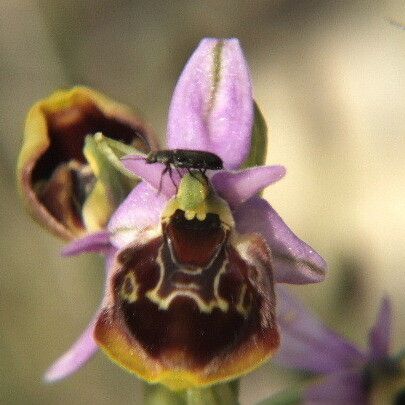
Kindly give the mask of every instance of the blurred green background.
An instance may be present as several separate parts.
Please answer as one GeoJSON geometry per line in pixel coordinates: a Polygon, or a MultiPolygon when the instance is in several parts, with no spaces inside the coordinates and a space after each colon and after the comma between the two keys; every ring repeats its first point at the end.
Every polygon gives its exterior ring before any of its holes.
{"type": "MultiPolygon", "coordinates": [[[[330,325],[362,344],[375,315],[380,298],[387,293],[392,297],[395,310],[394,349],[405,345],[405,30],[388,23],[390,19],[405,24],[405,6],[403,1],[197,1],[183,0],[174,2],[121,0],[55,1],[2,0],[0,16],[0,216],[2,269],[0,276],[0,404],[111,404],[140,403],[141,383],[99,354],[82,370],[67,380],[51,385],[42,384],[41,378],[47,367],[73,343],[97,308],[103,290],[103,265],[100,259],[92,257],[65,259],[58,257],[62,243],[44,232],[26,215],[15,189],[15,164],[21,140],[25,115],[32,103],[59,88],[80,84],[91,86],[139,110],[163,138],[168,106],[173,88],[184,64],[201,37],[239,37],[251,68],[255,95],[270,128],[268,162],[284,164],[288,169],[287,178],[266,190],[266,196],[292,229],[326,258],[330,266],[327,280],[320,285],[293,288],[330,325]]],[[[287,374],[274,369],[270,363],[242,380],[242,403],[248,405],[289,384],[287,374]]]]}

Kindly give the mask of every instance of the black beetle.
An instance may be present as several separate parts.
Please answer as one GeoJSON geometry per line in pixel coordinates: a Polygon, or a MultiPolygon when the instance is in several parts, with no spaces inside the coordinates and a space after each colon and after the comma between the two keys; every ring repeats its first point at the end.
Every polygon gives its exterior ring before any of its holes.
{"type": "MultiPolygon", "coordinates": [[[[162,177],[168,171],[173,184],[177,187],[172,177],[172,166],[177,169],[182,168],[187,169],[191,174],[193,170],[198,170],[204,175],[207,170],[223,170],[223,161],[219,156],[213,153],[206,151],[186,149],[174,149],[170,150],[165,150],[153,151],[148,154],[145,161],[150,164],[157,163],[162,163],[166,166],[162,173],[162,177]]],[[[161,188],[161,182],[160,180],[159,192],[161,188]]]]}
{"type": "Polygon", "coordinates": [[[205,173],[206,170],[219,170],[223,169],[223,163],[220,157],[213,153],[205,151],[185,149],[174,149],[172,150],[165,150],[153,151],[149,153],[146,159],[147,163],[160,163],[164,164],[168,167],[171,165],[177,168],[197,169],[205,173]]]}

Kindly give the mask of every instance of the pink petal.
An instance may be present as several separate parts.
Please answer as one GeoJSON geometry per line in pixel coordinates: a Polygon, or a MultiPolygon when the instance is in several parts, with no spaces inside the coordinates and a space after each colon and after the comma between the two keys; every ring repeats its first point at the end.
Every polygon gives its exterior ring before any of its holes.
{"type": "Polygon", "coordinates": [[[241,204],[245,203],[249,199],[257,194],[267,186],[276,182],[283,178],[286,172],[285,168],[282,166],[259,166],[235,172],[225,171],[220,171],[214,174],[211,179],[214,186],[219,195],[229,203],[232,209],[236,208],[241,204]]]}
{"type": "Polygon", "coordinates": [[[168,147],[172,149],[180,148],[209,151],[217,154],[223,159],[224,167],[230,169],[236,169],[242,164],[249,154],[254,113],[249,69],[244,58],[238,39],[219,39],[207,38],[202,40],[185,67],[177,83],[170,106],[168,122],[168,147]]]}
{"type": "MultiPolygon", "coordinates": [[[[108,226],[111,236],[111,242],[116,248],[121,248],[134,241],[141,231],[147,227],[152,226],[159,222],[160,216],[167,202],[167,197],[161,193],[157,195],[157,191],[146,182],[142,182],[135,188],[118,208],[111,218],[108,226]]],[[[155,165],[148,165],[150,169],[155,165]]]]}
{"type": "Polygon", "coordinates": [[[155,196],[162,194],[169,198],[175,194],[177,190],[176,187],[180,180],[179,172],[173,168],[171,176],[168,172],[163,175],[162,174],[166,166],[163,164],[158,163],[148,164],[143,157],[129,155],[121,159],[126,168],[148,183],[154,188],[155,196]]]}
{"type": "Polygon", "coordinates": [[[284,366],[308,371],[316,373],[327,373],[345,370],[354,366],[364,364],[367,360],[366,355],[361,352],[350,342],[327,327],[297,299],[284,288],[277,286],[276,290],[277,294],[277,318],[281,331],[281,348],[274,360],[284,366]]]}
{"type": "Polygon", "coordinates": [[[375,323],[369,334],[369,338],[370,356],[372,360],[379,360],[388,357],[389,354],[390,342],[392,331],[392,309],[391,302],[388,296],[385,296],[382,300],[380,306],[379,312],[375,323]]]}
{"type": "Polygon", "coordinates": [[[81,368],[84,364],[88,362],[98,349],[98,347],[93,338],[93,335],[96,317],[70,349],[59,358],[47,371],[44,376],[44,380],[49,383],[58,381],[72,374],[81,368]]]}
{"type": "Polygon", "coordinates": [[[82,238],[74,240],[62,249],[62,256],[73,256],[78,255],[84,253],[89,253],[93,252],[98,253],[105,253],[111,247],[110,242],[110,235],[108,231],[102,231],[90,234],[82,238]]]}
{"type": "Polygon", "coordinates": [[[304,284],[318,282],[324,280],[326,269],[326,261],[308,245],[297,237],[287,226],[270,205],[263,199],[258,197],[254,197],[238,208],[234,213],[237,229],[241,233],[257,232],[264,236],[271,250],[274,261],[274,278],[276,282],[295,284],[304,284]]]}

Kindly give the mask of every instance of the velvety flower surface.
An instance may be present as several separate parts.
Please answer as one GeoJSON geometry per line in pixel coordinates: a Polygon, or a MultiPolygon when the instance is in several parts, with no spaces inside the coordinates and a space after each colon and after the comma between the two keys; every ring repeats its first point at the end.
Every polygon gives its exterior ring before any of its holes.
{"type": "MultiPolygon", "coordinates": [[[[237,40],[204,39],[188,62],[177,84],[170,108],[168,123],[168,148],[203,150],[214,153],[222,158],[225,170],[203,176],[193,183],[194,176],[175,170],[161,178],[165,165],[157,163],[151,165],[139,155],[124,157],[124,166],[144,180],[130,194],[113,215],[106,230],[75,241],[65,249],[65,255],[91,251],[114,254],[108,274],[106,293],[95,327],[95,338],[104,351],[116,362],[150,382],[160,382],[175,390],[206,385],[236,377],[256,367],[272,355],[278,346],[278,330],[275,320],[274,282],[305,284],[323,280],[326,267],[324,260],[290,230],[269,204],[258,196],[260,190],[284,177],[285,169],[280,166],[253,167],[243,170],[237,170],[248,157],[251,143],[254,109],[249,72],[237,40]]],[[[87,338],[94,329],[93,322],[82,338],[47,375],[49,380],[80,367],[95,349],[95,342],[87,338]]]]}
{"type": "Polygon", "coordinates": [[[325,405],[327,404],[352,405],[381,404],[385,403],[400,404],[397,400],[398,396],[404,395],[405,383],[404,366],[401,359],[390,355],[389,350],[392,331],[392,313],[391,304],[387,296],[382,300],[376,321],[369,333],[368,350],[362,350],[342,336],[327,327],[299,301],[282,288],[277,288],[278,306],[278,321],[283,338],[280,350],[274,360],[284,366],[316,374],[315,382],[309,385],[302,391],[300,403],[325,405]]]}

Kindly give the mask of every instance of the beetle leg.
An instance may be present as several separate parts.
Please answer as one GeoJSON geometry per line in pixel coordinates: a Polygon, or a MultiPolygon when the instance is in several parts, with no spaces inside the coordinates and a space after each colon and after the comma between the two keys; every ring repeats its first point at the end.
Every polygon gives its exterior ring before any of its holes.
{"type": "Polygon", "coordinates": [[[162,187],[163,176],[169,171],[170,171],[170,165],[168,164],[167,163],[165,167],[162,171],[161,176],[159,183],[159,185],[157,195],[159,195],[161,191],[162,187]]]}
{"type": "MultiPolygon", "coordinates": [[[[178,187],[176,183],[173,178],[173,172],[172,168],[169,163],[167,166],[167,170],[165,170],[169,172],[169,175],[172,182],[176,189],[176,194],[178,190],[178,187]]],[[[175,169],[178,171],[178,168],[175,169]]]]}

